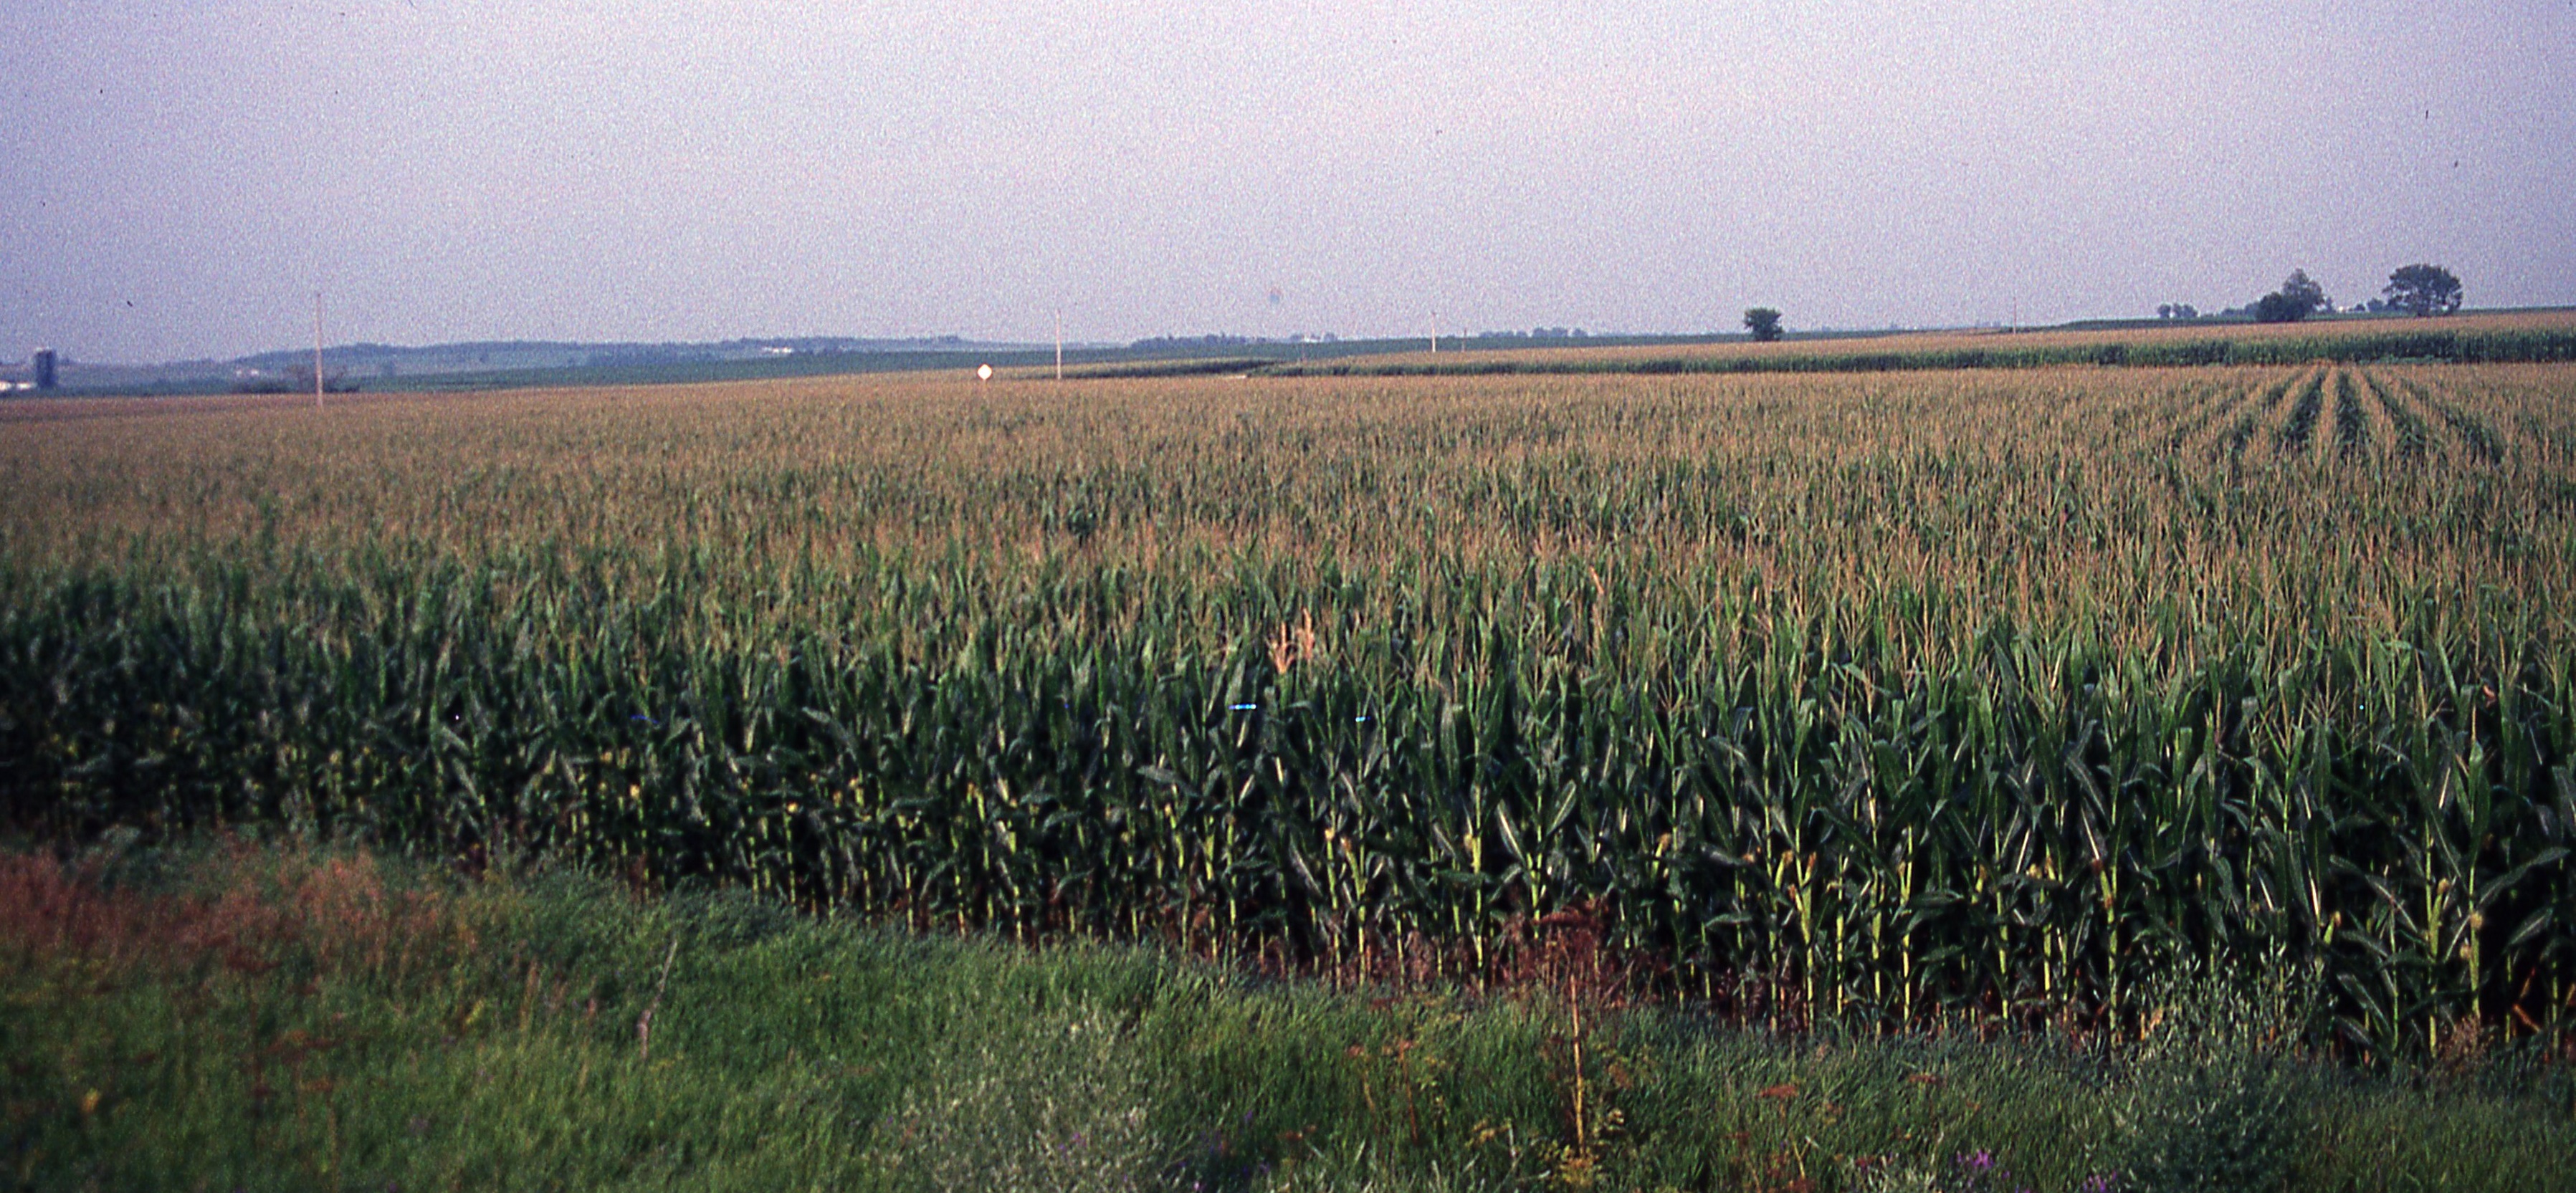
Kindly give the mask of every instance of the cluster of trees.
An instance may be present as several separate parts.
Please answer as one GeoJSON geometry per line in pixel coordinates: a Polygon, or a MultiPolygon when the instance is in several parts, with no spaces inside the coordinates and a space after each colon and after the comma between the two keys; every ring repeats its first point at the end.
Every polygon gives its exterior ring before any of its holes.
{"type": "Polygon", "coordinates": [[[1782,313],[1776,309],[1765,307],[1754,307],[1746,310],[1743,315],[1743,324],[1751,333],[1756,342],[1770,342],[1780,340],[1784,333],[1781,325],[1782,313]]]}
{"type": "Polygon", "coordinates": [[[2201,314],[2195,306],[2188,304],[2161,304],[2155,309],[2160,319],[2197,319],[2201,314]]]}
{"type": "Polygon", "coordinates": [[[2316,312],[2332,310],[2332,302],[2320,285],[2299,269],[2294,269],[2278,290],[2263,296],[2256,302],[2253,312],[2258,322],[2275,323],[2299,321],[2316,312]]]}
{"type": "MultiPolygon", "coordinates": [[[[2457,312],[2463,299],[2463,287],[2457,276],[2442,266],[2419,262],[2394,270],[2380,300],[2372,300],[2365,309],[2397,311],[2420,317],[2457,312]]],[[[2260,323],[2296,322],[2320,311],[2332,311],[2333,303],[2320,286],[2301,270],[2294,270],[2277,291],[2263,296],[2252,307],[2252,314],[2260,323]]]]}

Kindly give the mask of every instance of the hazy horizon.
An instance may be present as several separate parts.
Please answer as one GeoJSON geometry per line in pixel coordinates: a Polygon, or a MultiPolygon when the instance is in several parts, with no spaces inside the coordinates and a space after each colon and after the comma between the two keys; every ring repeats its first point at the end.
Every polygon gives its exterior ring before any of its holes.
{"type": "Polygon", "coordinates": [[[1403,4],[1362,0],[1193,7],[1008,2],[967,15],[918,2],[778,13],[757,6],[540,2],[503,11],[436,0],[353,0],[340,6],[221,0],[157,13],[81,2],[0,10],[0,360],[46,344],[88,362],[225,358],[309,342],[312,294],[324,291],[331,342],[688,341],[803,335],[1045,340],[1116,342],[1163,334],[1395,336],[1553,325],[1632,333],[1731,331],[1744,306],[1777,306],[1793,329],[1963,325],[2151,315],[2157,304],[2242,305],[2303,267],[2343,304],[2373,297],[2399,264],[2447,264],[2477,307],[2576,304],[2576,0],[2432,6],[2387,2],[1924,4],[1403,4]]]}

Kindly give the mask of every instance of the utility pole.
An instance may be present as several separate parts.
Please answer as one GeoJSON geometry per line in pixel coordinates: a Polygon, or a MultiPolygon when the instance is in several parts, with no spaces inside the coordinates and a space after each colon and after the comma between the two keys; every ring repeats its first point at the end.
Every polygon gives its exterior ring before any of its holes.
{"type": "Polygon", "coordinates": [[[1060,383],[1063,379],[1063,341],[1061,312],[1059,309],[1055,314],[1055,379],[1060,383]]]}
{"type": "Polygon", "coordinates": [[[314,373],[316,408],[322,410],[324,401],[322,295],[318,290],[314,297],[314,373]]]}

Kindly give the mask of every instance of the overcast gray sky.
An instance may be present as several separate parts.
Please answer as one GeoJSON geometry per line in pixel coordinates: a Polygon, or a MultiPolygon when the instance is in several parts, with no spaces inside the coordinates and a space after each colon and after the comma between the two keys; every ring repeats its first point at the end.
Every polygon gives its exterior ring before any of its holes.
{"type": "Polygon", "coordinates": [[[2241,304],[2303,266],[2342,301],[2373,296],[2394,266],[2429,259],[2461,274],[2472,305],[2576,304],[2576,0],[2060,0],[1918,3],[1847,0],[1487,4],[1383,0],[772,4],[610,2],[0,0],[0,359],[44,343],[97,362],[237,355],[307,339],[313,291],[325,291],[333,342],[947,334],[1040,341],[1058,309],[1076,341],[1201,332],[1395,334],[1563,324],[1629,332],[1731,329],[1745,305],[1777,305],[1796,327],[1930,326],[2148,313],[2159,303],[2241,304]]]}

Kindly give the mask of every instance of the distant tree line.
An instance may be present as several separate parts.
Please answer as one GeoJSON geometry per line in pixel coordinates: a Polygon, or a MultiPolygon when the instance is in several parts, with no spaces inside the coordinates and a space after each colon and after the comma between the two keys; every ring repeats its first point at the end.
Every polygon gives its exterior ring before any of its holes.
{"type": "Polygon", "coordinates": [[[1246,336],[1230,334],[1208,334],[1196,336],[1159,336],[1134,341],[1129,347],[1131,351],[1146,352],[1207,348],[1238,348],[1252,345],[1256,341],[1246,336]]]}
{"type": "MultiPolygon", "coordinates": [[[[314,370],[310,363],[299,363],[280,370],[245,368],[236,371],[229,390],[238,394],[312,393],[315,389],[314,370]]],[[[345,369],[325,370],[321,388],[332,393],[357,392],[359,383],[350,377],[345,369]]]]}

